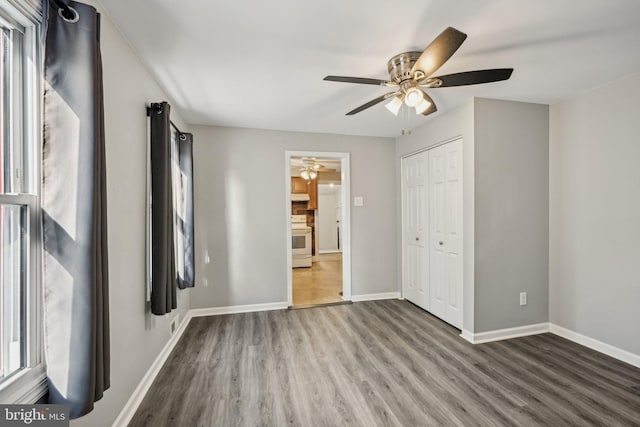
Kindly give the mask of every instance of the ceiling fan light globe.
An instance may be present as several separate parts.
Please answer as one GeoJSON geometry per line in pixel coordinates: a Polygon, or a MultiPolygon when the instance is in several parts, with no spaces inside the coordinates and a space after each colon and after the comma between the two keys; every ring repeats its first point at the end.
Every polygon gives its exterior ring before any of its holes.
{"type": "Polygon", "coordinates": [[[317,176],[317,172],[315,170],[311,170],[309,174],[310,179],[315,179],[317,176]]]}
{"type": "Polygon", "coordinates": [[[421,103],[424,99],[424,95],[422,91],[414,87],[407,90],[405,94],[404,101],[407,106],[411,107],[415,107],[421,103]]]}
{"type": "Polygon", "coordinates": [[[390,112],[397,116],[400,109],[403,103],[402,100],[401,96],[397,96],[392,98],[390,102],[388,102],[385,106],[390,112]]]}
{"type": "Polygon", "coordinates": [[[431,102],[430,102],[425,99],[423,99],[419,104],[415,106],[416,114],[419,115],[423,113],[432,105],[431,102]]]}
{"type": "Polygon", "coordinates": [[[307,170],[303,170],[301,173],[301,177],[306,180],[309,180],[310,178],[309,172],[307,170]]]}

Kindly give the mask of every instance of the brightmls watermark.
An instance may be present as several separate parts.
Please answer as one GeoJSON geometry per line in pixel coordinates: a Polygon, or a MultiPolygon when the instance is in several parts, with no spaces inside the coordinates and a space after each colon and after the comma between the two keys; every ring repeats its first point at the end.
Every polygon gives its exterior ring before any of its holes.
{"type": "Polygon", "coordinates": [[[49,427],[69,427],[69,405],[46,405],[36,404],[34,405],[0,405],[0,427],[28,426],[49,427]]]}

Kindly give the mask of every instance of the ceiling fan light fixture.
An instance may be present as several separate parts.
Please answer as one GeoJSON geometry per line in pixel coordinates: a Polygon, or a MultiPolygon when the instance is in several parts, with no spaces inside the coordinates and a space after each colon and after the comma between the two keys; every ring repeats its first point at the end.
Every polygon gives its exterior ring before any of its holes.
{"type": "Polygon", "coordinates": [[[303,179],[308,180],[310,179],[310,175],[308,170],[307,169],[303,169],[300,174],[303,179]]]}
{"type": "Polygon", "coordinates": [[[309,173],[310,179],[315,179],[317,176],[317,172],[315,170],[311,170],[309,173]]]}
{"type": "Polygon", "coordinates": [[[428,100],[424,99],[419,104],[415,106],[416,114],[419,115],[425,112],[432,104],[428,100]]]}
{"type": "Polygon", "coordinates": [[[385,106],[390,112],[397,116],[400,109],[403,103],[402,96],[399,95],[392,98],[390,102],[388,102],[385,106]]]}
{"type": "Polygon", "coordinates": [[[435,103],[422,88],[436,88],[474,85],[508,80],[513,72],[513,68],[488,69],[462,72],[437,76],[431,76],[446,63],[467,38],[466,34],[452,27],[447,27],[422,51],[411,51],[398,54],[392,57],[387,63],[390,80],[384,80],[368,78],[341,76],[328,76],[323,79],[329,81],[395,87],[396,91],[384,94],[346,113],[347,116],[354,115],[385,101],[391,99],[385,106],[393,115],[398,115],[402,102],[411,108],[416,108],[416,113],[426,115],[437,111],[435,103]]]}
{"type": "Polygon", "coordinates": [[[423,92],[419,89],[412,87],[406,91],[404,99],[405,104],[410,107],[415,107],[420,104],[424,100],[424,96],[423,92]]]}

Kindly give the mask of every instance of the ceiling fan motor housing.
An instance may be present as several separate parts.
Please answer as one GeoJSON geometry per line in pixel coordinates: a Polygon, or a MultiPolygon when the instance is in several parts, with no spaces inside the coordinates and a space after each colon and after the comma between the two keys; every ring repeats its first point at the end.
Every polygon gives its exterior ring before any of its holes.
{"type": "Polygon", "coordinates": [[[391,58],[388,62],[388,70],[391,80],[397,83],[400,83],[407,80],[413,79],[413,75],[411,73],[413,66],[423,52],[417,52],[413,51],[399,54],[391,58]]]}

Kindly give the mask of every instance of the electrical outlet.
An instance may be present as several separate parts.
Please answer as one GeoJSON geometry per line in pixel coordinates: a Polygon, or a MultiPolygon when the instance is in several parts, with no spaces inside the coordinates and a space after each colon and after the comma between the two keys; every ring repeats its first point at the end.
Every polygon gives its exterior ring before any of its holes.
{"type": "Polygon", "coordinates": [[[527,305],[527,293],[525,292],[521,292],[520,295],[520,306],[524,306],[527,305]]]}

